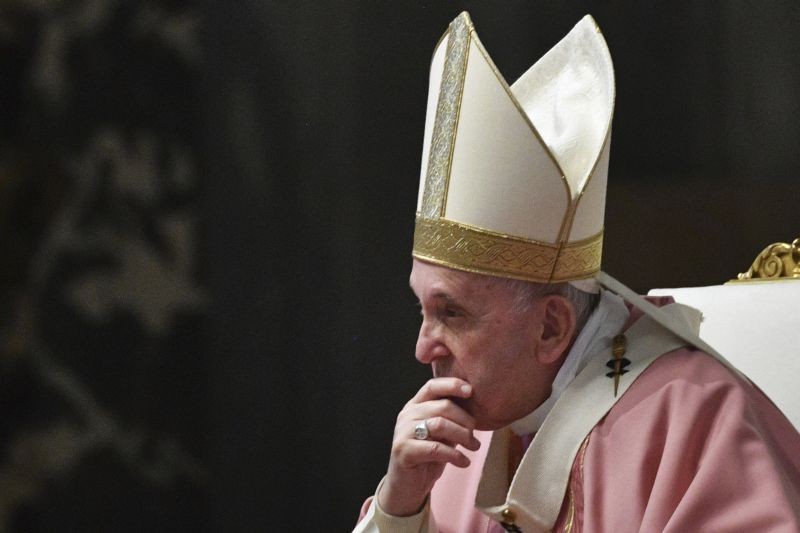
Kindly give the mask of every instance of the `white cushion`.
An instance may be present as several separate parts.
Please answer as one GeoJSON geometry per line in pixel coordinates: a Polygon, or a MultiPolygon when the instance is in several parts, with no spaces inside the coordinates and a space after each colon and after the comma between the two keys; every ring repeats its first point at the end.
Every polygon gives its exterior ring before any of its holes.
{"type": "Polygon", "coordinates": [[[715,286],[650,290],[648,294],[657,296],[672,295],[676,301],[700,310],[703,314],[699,335],[759,387],[781,410],[798,430],[800,430],[800,341],[800,280],[749,282],[715,286]]]}

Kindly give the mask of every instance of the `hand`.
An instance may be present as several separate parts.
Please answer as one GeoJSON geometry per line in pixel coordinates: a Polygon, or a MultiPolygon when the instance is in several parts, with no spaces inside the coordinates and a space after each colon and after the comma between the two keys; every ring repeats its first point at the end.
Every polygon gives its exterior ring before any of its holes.
{"type": "Polygon", "coordinates": [[[474,451],[480,447],[480,443],[473,435],[475,419],[448,397],[467,398],[472,394],[472,387],[462,379],[448,377],[430,379],[404,407],[399,414],[395,428],[387,476],[377,497],[381,507],[386,513],[396,516],[410,516],[416,514],[422,507],[435,482],[441,475],[447,463],[463,468],[469,465],[470,461],[455,445],[459,445],[474,451]],[[419,440],[414,437],[414,427],[423,420],[427,421],[430,437],[426,440],[419,440]]]}

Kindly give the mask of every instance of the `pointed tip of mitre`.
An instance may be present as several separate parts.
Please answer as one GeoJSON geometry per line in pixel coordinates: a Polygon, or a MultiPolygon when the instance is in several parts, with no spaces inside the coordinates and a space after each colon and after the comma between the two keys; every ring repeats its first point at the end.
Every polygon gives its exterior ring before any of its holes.
{"type": "Polygon", "coordinates": [[[608,46],[602,31],[597,22],[591,14],[586,14],[562,40],[567,40],[573,33],[577,33],[585,31],[590,31],[596,38],[595,43],[597,46],[597,50],[604,58],[609,70],[612,94],[615,94],[613,62],[611,56],[608,46]]]}
{"type": "Polygon", "coordinates": [[[588,15],[579,20],[572,30],[513,84],[509,87],[480,41],[467,11],[457,15],[437,44],[432,60],[414,249],[417,258],[453,268],[495,276],[544,282],[569,281],[589,278],[599,269],[602,245],[602,231],[611,120],[615,98],[614,77],[610,54],[594,19],[588,15]],[[476,247],[446,246],[456,235],[461,243],[472,239],[484,245],[487,240],[514,252],[512,259],[485,254],[475,258],[470,255],[476,247]],[[488,198],[492,201],[473,201],[477,198],[488,198]]]}
{"type": "Polygon", "coordinates": [[[462,26],[466,28],[471,31],[475,30],[474,29],[474,25],[470,16],[469,12],[465,10],[461,12],[454,18],[451,21],[448,25],[447,30],[445,34],[447,33],[455,27],[462,26]]]}
{"type": "Polygon", "coordinates": [[[599,26],[594,18],[591,14],[586,14],[578,23],[578,25],[583,24],[588,24],[592,26],[596,31],[600,32],[600,30],[599,26]]]}
{"type": "Polygon", "coordinates": [[[454,23],[455,21],[460,19],[467,23],[471,25],[472,23],[471,18],[467,10],[460,12],[459,15],[454,19],[454,23]]]}
{"type": "Polygon", "coordinates": [[[604,82],[607,83],[610,95],[610,112],[612,116],[616,98],[616,90],[615,73],[611,54],[605,37],[598,23],[591,14],[586,14],[576,25],[576,27],[583,26],[595,36],[596,52],[600,57],[602,57],[607,69],[604,82]]]}
{"type": "Polygon", "coordinates": [[[610,67],[613,67],[610,52],[606,41],[600,26],[591,14],[585,14],[561,41],[569,41],[582,33],[593,34],[596,38],[595,43],[597,46],[597,51],[601,53],[607,60],[610,67]]]}
{"type": "Polygon", "coordinates": [[[554,46],[512,84],[512,92],[555,154],[569,182],[573,197],[581,193],[587,176],[594,170],[589,160],[599,157],[604,139],[609,134],[616,96],[613,64],[608,46],[594,18],[587,14],[554,46]],[[575,158],[571,146],[570,135],[562,132],[564,123],[570,124],[586,133],[589,124],[596,140],[592,148],[585,152],[585,157],[575,158]],[[592,95],[592,105],[580,105],[588,95],[592,95]],[[553,107],[554,98],[563,98],[564,105],[553,107]],[[569,102],[578,104],[570,107],[569,102]]]}

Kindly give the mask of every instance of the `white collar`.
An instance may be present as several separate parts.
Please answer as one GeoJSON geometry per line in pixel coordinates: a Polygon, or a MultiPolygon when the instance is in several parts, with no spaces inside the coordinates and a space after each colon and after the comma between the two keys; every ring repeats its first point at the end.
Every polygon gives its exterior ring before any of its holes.
{"type": "Polygon", "coordinates": [[[513,432],[518,435],[527,435],[537,431],[559,397],[585,365],[588,359],[600,351],[610,348],[612,338],[619,333],[629,317],[629,312],[622,298],[609,291],[601,289],[599,303],[578,335],[554,380],[552,386],[551,395],[536,409],[524,417],[514,422],[510,426],[513,432]]]}

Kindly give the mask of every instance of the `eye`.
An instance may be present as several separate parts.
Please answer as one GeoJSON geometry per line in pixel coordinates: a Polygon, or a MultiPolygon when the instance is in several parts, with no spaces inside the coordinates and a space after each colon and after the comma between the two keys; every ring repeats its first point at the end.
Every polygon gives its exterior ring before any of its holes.
{"type": "Polygon", "coordinates": [[[450,306],[446,306],[448,307],[445,307],[442,314],[446,317],[449,318],[454,318],[462,316],[462,314],[461,310],[455,307],[450,306]]]}

